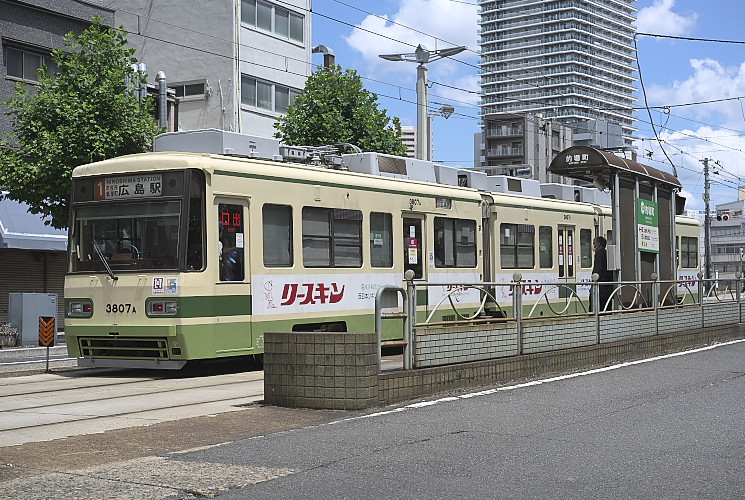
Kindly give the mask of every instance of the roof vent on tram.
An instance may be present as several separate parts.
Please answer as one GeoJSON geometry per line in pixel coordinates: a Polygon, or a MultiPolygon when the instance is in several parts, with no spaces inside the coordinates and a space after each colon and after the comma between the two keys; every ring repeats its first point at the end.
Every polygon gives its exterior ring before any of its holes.
{"type": "Polygon", "coordinates": [[[272,160],[283,159],[280,155],[280,144],[279,140],[214,129],[204,129],[163,133],[154,138],[154,152],[179,152],[215,154],[272,160]]]}

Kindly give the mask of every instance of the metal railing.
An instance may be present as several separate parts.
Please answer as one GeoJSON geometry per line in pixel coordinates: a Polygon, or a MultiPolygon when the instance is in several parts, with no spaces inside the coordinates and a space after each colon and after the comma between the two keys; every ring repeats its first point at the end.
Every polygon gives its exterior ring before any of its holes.
{"type": "Polygon", "coordinates": [[[655,331],[659,331],[658,319],[659,311],[676,308],[699,307],[703,318],[704,306],[719,303],[742,303],[745,282],[739,274],[735,279],[704,279],[702,273],[698,273],[697,279],[677,280],[658,280],[654,273],[648,281],[622,282],[599,282],[597,275],[592,275],[592,281],[526,282],[520,273],[514,273],[511,282],[463,282],[455,283],[415,282],[412,276],[406,276],[406,288],[387,285],[378,290],[375,302],[376,329],[380,355],[382,342],[382,319],[404,318],[404,369],[411,369],[414,364],[414,351],[416,343],[416,330],[493,323],[513,324],[516,328],[518,345],[522,346],[523,325],[527,321],[540,321],[550,319],[576,317],[595,317],[598,344],[601,336],[601,316],[653,310],[656,324],[655,331]],[[382,297],[387,292],[394,292],[403,296],[403,308],[401,312],[383,312],[382,297]],[[440,299],[434,304],[417,304],[417,290],[443,289],[440,299]],[[612,287],[602,304],[600,300],[600,287],[612,287]],[[471,294],[470,298],[462,299],[467,292],[471,294]],[[526,305],[525,296],[532,296],[526,305]]]}

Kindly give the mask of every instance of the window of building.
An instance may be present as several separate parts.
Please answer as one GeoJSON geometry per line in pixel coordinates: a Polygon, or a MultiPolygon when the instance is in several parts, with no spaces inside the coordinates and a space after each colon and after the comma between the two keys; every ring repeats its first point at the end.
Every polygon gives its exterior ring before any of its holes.
{"type": "Polygon", "coordinates": [[[281,113],[286,113],[289,106],[293,104],[297,95],[299,95],[299,91],[283,86],[269,82],[263,81],[246,75],[242,75],[241,80],[241,101],[244,105],[261,108],[270,111],[281,113]]]}
{"type": "Polygon", "coordinates": [[[581,267],[586,268],[591,268],[593,265],[593,254],[592,233],[590,229],[580,229],[580,263],[581,267]]]}
{"type": "Polygon", "coordinates": [[[541,268],[553,268],[553,258],[552,245],[553,239],[552,232],[552,228],[547,226],[539,226],[539,264],[541,268]]]}
{"type": "Polygon", "coordinates": [[[294,261],[293,256],[292,229],[292,207],[284,205],[265,204],[262,211],[263,221],[263,261],[265,267],[291,267],[294,261]]]}
{"type": "Polygon", "coordinates": [[[372,267],[392,267],[393,263],[392,224],[392,215],[387,213],[382,213],[372,212],[370,215],[370,255],[372,267]]]}
{"type": "Polygon", "coordinates": [[[697,255],[698,257],[698,238],[692,237],[687,237],[683,236],[681,239],[681,257],[680,266],[683,268],[696,268],[698,265],[697,255]]]}
{"type": "Polygon", "coordinates": [[[306,267],[362,267],[362,212],[357,210],[304,207],[302,213],[303,262],[306,267]]]}
{"type": "Polygon", "coordinates": [[[5,46],[5,52],[6,72],[7,76],[33,82],[38,82],[38,76],[37,70],[45,66],[51,75],[59,71],[57,66],[52,59],[50,54],[36,50],[12,46],[5,46]]]}
{"type": "Polygon", "coordinates": [[[175,96],[179,98],[192,97],[204,97],[206,93],[206,81],[190,83],[181,83],[169,84],[169,88],[174,88],[175,92],[175,96]]]}
{"type": "Polygon", "coordinates": [[[302,43],[304,40],[304,16],[284,8],[271,3],[258,0],[242,0],[241,5],[241,22],[248,25],[257,27],[270,32],[281,37],[302,43]]]}
{"type": "Polygon", "coordinates": [[[468,220],[436,217],[434,220],[435,238],[434,250],[436,267],[476,267],[476,244],[475,240],[476,222],[472,220],[468,220]]]}
{"type": "Polygon", "coordinates": [[[530,269],[534,267],[534,246],[535,226],[524,224],[501,224],[500,229],[500,247],[501,267],[507,269],[530,269]]]}

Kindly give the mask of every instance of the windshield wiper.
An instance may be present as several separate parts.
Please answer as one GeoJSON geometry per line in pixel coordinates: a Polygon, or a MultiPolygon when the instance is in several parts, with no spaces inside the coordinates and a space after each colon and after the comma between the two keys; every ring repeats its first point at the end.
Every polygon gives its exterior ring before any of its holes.
{"type": "Polygon", "coordinates": [[[103,264],[108,274],[112,280],[118,280],[118,278],[113,272],[106,258],[98,246],[95,241],[92,243],[95,251],[97,255],[103,264]]]}

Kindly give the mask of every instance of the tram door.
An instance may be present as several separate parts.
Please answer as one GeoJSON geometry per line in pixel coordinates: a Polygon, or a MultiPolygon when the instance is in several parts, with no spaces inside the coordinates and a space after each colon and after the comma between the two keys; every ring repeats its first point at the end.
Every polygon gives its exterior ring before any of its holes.
{"type": "MultiPolygon", "coordinates": [[[[208,245],[213,253],[210,260],[215,272],[216,284],[215,289],[216,303],[223,303],[223,310],[228,310],[234,315],[251,315],[249,296],[251,278],[248,248],[249,220],[248,215],[249,199],[220,197],[215,200],[217,219],[214,224],[215,230],[208,234],[215,240],[208,245]]],[[[213,343],[216,354],[227,353],[250,353],[255,345],[252,336],[252,329],[250,321],[238,322],[224,322],[216,315],[215,333],[213,343]]]]}
{"type": "MultiPolygon", "coordinates": [[[[575,267],[574,227],[570,226],[559,226],[557,231],[558,239],[558,270],[559,282],[576,282],[575,267]]],[[[562,287],[559,291],[560,298],[569,298],[570,294],[568,288],[562,287]]],[[[576,292],[576,287],[572,287],[576,292]]]]}
{"type": "Polygon", "coordinates": [[[404,272],[410,269],[414,271],[415,275],[415,279],[424,279],[424,275],[425,263],[424,265],[425,256],[423,244],[423,231],[424,219],[421,217],[409,216],[403,218],[403,230],[404,272]]]}

